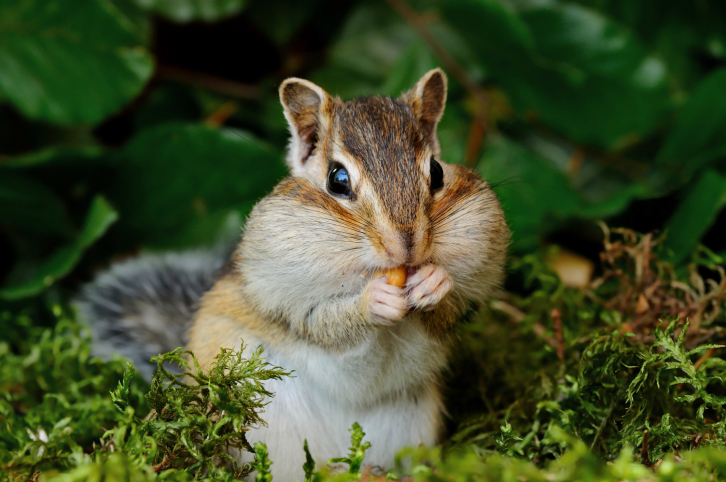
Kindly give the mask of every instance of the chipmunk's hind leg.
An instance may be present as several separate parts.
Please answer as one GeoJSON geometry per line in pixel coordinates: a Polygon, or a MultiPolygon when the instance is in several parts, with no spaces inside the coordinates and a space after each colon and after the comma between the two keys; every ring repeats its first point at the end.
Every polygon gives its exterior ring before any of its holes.
{"type": "Polygon", "coordinates": [[[193,251],[160,255],[145,255],[113,266],[84,287],[81,295],[76,302],[80,315],[90,326],[93,337],[93,355],[108,359],[115,353],[131,360],[138,371],[149,381],[156,366],[149,361],[151,357],[186,345],[188,330],[200,299],[205,292],[210,289],[220,274],[229,256],[229,251],[218,250],[214,251],[193,251]]]}

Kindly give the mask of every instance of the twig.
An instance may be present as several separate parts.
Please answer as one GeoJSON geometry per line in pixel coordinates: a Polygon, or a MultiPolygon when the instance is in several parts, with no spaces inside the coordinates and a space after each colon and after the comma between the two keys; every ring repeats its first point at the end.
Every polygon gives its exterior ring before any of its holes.
{"type": "Polygon", "coordinates": [[[568,164],[567,169],[568,174],[573,175],[577,174],[582,166],[585,158],[585,151],[581,148],[577,147],[573,152],[571,156],[568,164]]]}
{"type": "Polygon", "coordinates": [[[238,109],[238,104],[233,101],[227,101],[206,118],[205,123],[210,126],[218,127],[225,123],[238,109]]]}
{"type": "Polygon", "coordinates": [[[694,363],[694,370],[698,370],[701,365],[709,358],[713,355],[715,348],[711,348],[702,356],[694,363]]]}
{"type": "Polygon", "coordinates": [[[562,325],[561,314],[557,308],[552,308],[550,315],[552,318],[553,323],[553,327],[555,334],[557,344],[556,351],[558,357],[560,361],[564,361],[565,356],[564,355],[565,350],[564,343],[564,339],[562,325]]]}
{"type": "Polygon", "coordinates": [[[199,87],[227,96],[250,100],[256,100],[263,96],[261,92],[256,86],[225,79],[207,74],[188,70],[170,66],[163,66],[159,65],[156,71],[156,77],[165,80],[171,80],[199,87]]]}
{"type": "Polygon", "coordinates": [[[404,0],[386,0],[389,4],[416,32],[446,68],[465,88],[476,101],[477,105],[469,140],[467,144],[467,155],[466,164],[472,168],[476,163],[481,145],[488,126],[486,116],[489,106],[489,102],[486,94],[478,84],[466,71],[448,52],[428,30],[425,20],[404,0]]]}
{"type": "Polygon", "coordinates": [[[700,445],[701,441],[703,437],[702,434],[699,433],[695,438],[693,441],[693,449],[698,449],[700,445]]]}
{"type": "Polygon", "coordinates": [[[525,320],[526,315],[520,310],[514,306],[500,299],[498,299],[491,302],[490,305],[491,309],[497,311],[501,312],[508,316],[511,321],[515,323],[519,323],[525,320]]]}
{"type": "Polygon", "coordinates": [[[155,473],[159,473],[160,471],[164,470],[169,463],[176,458],[177,454],[178,453],[174,452],[166,457],[163,461],[156,465],[152,465],[152,469],[153,469],[155,473]]]}
{"type": "Polygon", "coordinates": [[[465,164],[470,167],[474,167],[477,164],[486,132],[486,125],[487,121],[486,116],[478,112],[477,112],[471,124],[465,153],[465,164]]]}

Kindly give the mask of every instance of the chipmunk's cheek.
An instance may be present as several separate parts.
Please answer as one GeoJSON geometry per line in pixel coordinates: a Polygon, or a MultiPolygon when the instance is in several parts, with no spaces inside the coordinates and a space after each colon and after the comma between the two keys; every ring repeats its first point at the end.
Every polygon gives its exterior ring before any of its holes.
{"type": "Polygon", "coordinates": [[[390,324],[401,320],[406,314],[408,307],[408,302],[401,288],[388,284],[385,277],[372,278],[366,289],[364,300],[366,304],[367,313],[371,321],[382,324],[390,324]]]}
{"type": "Polygon", "coordinates": [[[453,282],[445,270],[440,267],[433,265],[426,265],[417,270],[414,274],[409,277],[405,287],[410,305],[414,308],[426,311],[431,310],[450,292],[453,287],[453,282]]]}

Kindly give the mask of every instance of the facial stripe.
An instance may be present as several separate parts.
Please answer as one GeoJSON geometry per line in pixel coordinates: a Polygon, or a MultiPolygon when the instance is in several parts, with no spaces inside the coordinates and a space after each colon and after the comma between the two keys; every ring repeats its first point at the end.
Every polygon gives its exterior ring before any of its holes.
{"type": "Polygon", "coordinates": [[[407,239],[412,239],[418,208],[424,200],[421,185],[422,174],[416,163],[425,150],[425,143],[409,105],[404,100],[380,97],[358,99],[345,103],[336,113],[336,121],[340,127],[340,142],[344,150],[363,166],[363,170],[369,173],[368,179],[371,183],[390,219],[407,239]]]}

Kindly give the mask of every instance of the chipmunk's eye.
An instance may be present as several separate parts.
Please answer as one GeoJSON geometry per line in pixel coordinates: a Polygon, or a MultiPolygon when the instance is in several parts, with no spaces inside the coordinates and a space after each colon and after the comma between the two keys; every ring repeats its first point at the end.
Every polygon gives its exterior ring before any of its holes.
{"type": "Polygon", "coordinates": [[[430,165],[430,189],[432,194],[443,187],[443,170],[441,166],[435,159],[431,158],[430,165]]]}
{"type": "Polygon", "coordinates": [[[350,178],[346,169],[341,164],[333,164],[328,175],[328,189],[333,193],[347,197],[351,196],[350,178]]]}

